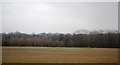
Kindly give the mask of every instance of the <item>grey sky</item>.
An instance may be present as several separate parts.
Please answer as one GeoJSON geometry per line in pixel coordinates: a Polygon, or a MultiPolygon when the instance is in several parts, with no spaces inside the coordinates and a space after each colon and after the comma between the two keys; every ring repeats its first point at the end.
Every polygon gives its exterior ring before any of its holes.
{"type": "MultiPolygon", "coordinates": [[[[2,2],[0,2],[0,34],[2,31],[2,2]]],[[[1,1],[2,0],[0,0],[0,1],[1,1]]]]}
{"type": "Polygon", "coordinates": [[[37,2],[4,2],[2,8],[3,13],[2,14],[3,23],[2,21],[3,27],[3,32],[13,32],[18,31],[22,32],[31,33],[51,32],[61,32],[65,33],[69,32],[73,32],[76,30],[80,29],[97,30],[101,29],[106,30],[106,29],[113,30],[118,30],[118,5],[116,1],[116,3],[104,2],[99,3],[93,2],[82,2],[51,2],[47,3],[37,2]]]}

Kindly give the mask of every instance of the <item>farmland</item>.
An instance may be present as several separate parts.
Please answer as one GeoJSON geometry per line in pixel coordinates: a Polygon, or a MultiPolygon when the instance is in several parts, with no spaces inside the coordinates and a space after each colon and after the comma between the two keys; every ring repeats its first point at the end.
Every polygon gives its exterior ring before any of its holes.
{"type": "Polygon", "coordinates": [[[117,63],[118,61],[118,49],[116,48],[74,48],[70,47],[72,48],[58,47],[2,47],[3,52],[2,61],[4,63],[117,63]]]}

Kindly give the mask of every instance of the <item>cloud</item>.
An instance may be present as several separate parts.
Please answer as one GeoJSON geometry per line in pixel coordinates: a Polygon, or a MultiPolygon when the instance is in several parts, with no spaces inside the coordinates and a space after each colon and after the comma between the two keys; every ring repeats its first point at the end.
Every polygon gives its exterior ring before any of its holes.
{"type": "Polygon", "coordinates": [[[34,33],[45,32],[72,32],[78,29],[87,29],[89,30],[104,29],[102,30],[106,29],[117,30],[118,28],[118,17],[117,19],[118,12],[118,8],[117,3],[111,3],[113,2],[106,3],[108,2],[104,3],[105,2],[99,3],[93,2],[89,3],[89,2],[84,3],[80,2],[57,2],[51,3],[53,2],[45,3],[38,3],[32,2],[28,3],[22,2],[6,2],[8,3],[3,3],[3,32],[9,32],[20,31],[29,33],[34,32],[34,33]]]}

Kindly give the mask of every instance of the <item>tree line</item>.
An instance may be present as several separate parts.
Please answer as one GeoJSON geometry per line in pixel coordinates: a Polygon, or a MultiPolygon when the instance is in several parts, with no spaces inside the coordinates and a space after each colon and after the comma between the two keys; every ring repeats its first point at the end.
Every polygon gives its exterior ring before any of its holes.
{"type": "Polygon", "coordinates": [[[120,47],[118,43],[120,39],[120,34],[115,32],[113,33],[114,32],[100,33],[96,33],[92,31],[92,32],[88,34],[84,33],[86,34],[82,33],[76,33],[72,34],[68,33],[67,34],[57,33],[47,33],[33,34],[29,34],[17,32],[10,33],[6,34],[8,33],[2,33],[2,46],[32,46],[47,47],[90,47],[95,48],[93,47],[98,48],[116,48],[120,47]]]}

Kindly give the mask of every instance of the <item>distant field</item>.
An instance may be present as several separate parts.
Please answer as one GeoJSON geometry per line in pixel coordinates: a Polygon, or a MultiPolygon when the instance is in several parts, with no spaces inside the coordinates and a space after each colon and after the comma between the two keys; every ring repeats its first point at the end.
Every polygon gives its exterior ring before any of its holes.
{"type": "Polygon", "coordinates": [[[3,54],[2,58],[3,56],[2,61],[4,63],[117,63],[118,61],[118,49],[116,48],[64,48],[60,47],[62,48],[56,47],[3,47],[3,54]]]}

